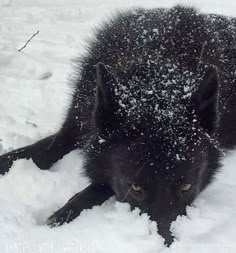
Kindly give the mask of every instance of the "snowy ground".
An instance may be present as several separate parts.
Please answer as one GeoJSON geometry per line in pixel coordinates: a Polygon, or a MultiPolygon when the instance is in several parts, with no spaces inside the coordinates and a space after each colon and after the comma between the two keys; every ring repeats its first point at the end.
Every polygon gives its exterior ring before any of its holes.
{"type": "MultiPolygon", "coordinates": [[[[64,226],[53,229],[46,227],[43,223],[46,217],[63,204],[70,196],[84,188],[89,183],[81,176],[82,166],[82,156],[73,151],[49,171],[40,171],[32,161],[22,160],[16,161],[8,174],[0,178],[0,247],[1,253],[45,253],[52,252],[60,253],[64,252],[93,253],[152,253],[156,252],[169,253],[176,252],[187,253],[212,252],[227,253],[236,252],[236,152],[232,152],[223,162],[224,166],[215,183],[210,186],[196,201],[193,207],[188,207],[188,217],[178,217],[177,221],[172,224],[172,230],[177,239],[169,249],[164,246],[162,237],[156,232],[155,223],[150,221],[146,215],[139,216],[138,210],[131,212],[127,204],[120,204],[111,199],[99,207],[95,207],[91,210],[85,211],[73,222],[64,226]]],[[[92,27],[97,24],[103,18],[108,16],[117,8],[122,9],[132,6],[144,6],[149,7],[170,6],[178,1],[109,0],[0,0],[0,141],[0,149],[1,153],[32,143],[39,139],[56,131],[60,125],[69,99],[69,81],[71,72],[71,59],[77,55],[83,52],[85,38],[91,35],[92,27]],[[40,32],[22,52],[16,50],[22,47],[29,37],[37,31],[40,32]]],[[[180,2],[195,5],[205,11],[236,16],[236,0],[194,0],[180,2]]]]}

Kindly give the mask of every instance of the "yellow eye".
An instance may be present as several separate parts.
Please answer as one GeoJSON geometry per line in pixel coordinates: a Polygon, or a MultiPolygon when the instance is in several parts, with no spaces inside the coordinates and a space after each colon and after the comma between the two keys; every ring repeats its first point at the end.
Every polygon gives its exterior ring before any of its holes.
{"type": "Polygon", "coordinates": [[[136,183],[133,183],[131,186],[131,187],[133,191],[141,193],[143,190],[141,186],[136,183]]]}
{"type": "Polygon", "coordinates": [[[192,185],[190,184],[184,183],[180,185],[180,190],[183,192],[187,192],[191,189],[192,185]]]}

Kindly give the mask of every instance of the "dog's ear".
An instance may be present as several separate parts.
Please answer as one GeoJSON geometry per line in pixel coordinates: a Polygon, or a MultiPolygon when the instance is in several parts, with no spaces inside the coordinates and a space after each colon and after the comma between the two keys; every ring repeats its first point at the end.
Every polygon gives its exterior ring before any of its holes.
{"type": "Polygon", "coordinates": [[[218,78],[217,69],[213,67],[210,67],[206,72],[204,77],[198,88],[197,92],[195,93],[193,97],[193,101],[195,106],[195,110],[199,118],[201,126],[206,130],[208,134],[213,134],[217,126],[218,120],[218,109],[219,97],[218,99],[219,93],[218,95],[219,83],[218,78]]]}
{"type": "Polygon", "coordinates": [[[114,104],[112,92],[112,82],[114,82],[112,76],[109,72],[108,67],[101,63],[96,64],[96,84],[97,82],[96,91],[96,96],[94,114],[95,120],[95,124],[98,130],[100,138],[107,139],[111,135],[114,128],[115,123],[114,120],[115,115],[114,112],[115,111],[114,104]]]}
{"type": "Polygon", "coordinates": [[[110,87],[109,87],[111,84],[112,78],[108,71],[106,66],[101,63],[98,63],[96,66],[96,80],[97,84],[96,95],[96,107],[105,110],[109,110],[111,99],[110,92],[110,87]]]}

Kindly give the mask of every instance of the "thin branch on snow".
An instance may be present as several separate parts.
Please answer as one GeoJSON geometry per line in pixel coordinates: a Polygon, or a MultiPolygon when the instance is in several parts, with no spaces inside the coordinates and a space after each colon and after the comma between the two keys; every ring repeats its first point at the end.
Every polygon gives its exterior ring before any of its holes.
{"type": "Polygon", "coordinates": [[[36,33],[31,36],[31,37],[25,44],[22,48],[18,49],[19,52],[21,52],[33,38],[38,34],[39,34],[39,31],[36,32],[36,33]]]}
{"type": "Polygon", "coordinates": [[[26,124],[30,125],[34,127],[38,127],[37,124],[29,121],[26,121],[26,124]]]}

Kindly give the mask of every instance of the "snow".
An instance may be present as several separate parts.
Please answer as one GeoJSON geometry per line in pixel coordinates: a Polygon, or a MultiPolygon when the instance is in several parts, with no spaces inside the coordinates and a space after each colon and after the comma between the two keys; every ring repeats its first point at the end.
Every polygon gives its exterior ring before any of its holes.
{"type": "MultiPolygon", "coordinates": [[[[236,151],[232,151],[222,162],[223,166],[214,183],[207,188],[187,210],[187,216],[179,217],[172,224],[172,231],[176,238],[170,248],[165,247],[163,238],[157,233],[155,223],[150,221],[146,214],[139,216],[139,210],[130,211],[128,204],[122,204],[117,202],[112,198],[101,206],[97,206],[90,210],[86,210],[72,223],[52,229],[44,225],[45,219],[54,211],[65,203],[72,195],[86,187],[89,182],[82,174],[83,159],[81,154],[77,151],[73,151],[56,164],[50,171],[40,171],[32,160],[19,160],[14,163],[9,173],[0,177],[0,247],[2,253],[42,253],[52,252],[105,253],[131,252],[150,253],[156,252],[169,253],[173,252],[190,253],[206,252],[210,253],[235,252],[236,248],[236,179],[236,151]]],[[[0,0],[0,14],[1,18],[0,31],[0,141],[0,152],[4,153],[13,149],[30,144],[56,131],[63,120],[65,111],[68,106],[70,95],[70,80],[72,73],[72,63],[71,59],[84,52],[85,39],[91,35],[92,27],[98,24],[100,20],[111,15],[117,8],[122,9],[132,6],[157,7],[162,6],[171,6],[178,1],[111,0],[89,0],[85,1],[75,0],[0,0]],[[22,52],[17,51],[36,31],[40,31],[22,52]]],[[[182,0],[181,3],[187,3],[198,7],[204,11],[236,16],[236,2],[232,0],[197,0],[182,0]]]]}

